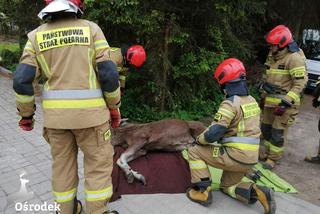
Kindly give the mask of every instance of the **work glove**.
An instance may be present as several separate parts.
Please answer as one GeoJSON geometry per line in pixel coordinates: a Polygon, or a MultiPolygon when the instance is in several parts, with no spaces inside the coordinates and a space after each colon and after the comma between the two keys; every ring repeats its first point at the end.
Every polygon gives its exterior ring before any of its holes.
{"type": "Polygon", "coordinates": [[[281,100],[281,103],[277,106],[275,107],[273,111],[274,115],[278,116],[282,116],[285,112],[287,108],[291,107],[291,104],[284,100],[281,100]]]}
{"type": "Polygon", "coordinates": [[[316,108],[320,106],[320,101],[318,101],[318,98],[314,98],[312,101],[312,105],[315,109],[316,108]]]}
{"type": "Polygon", "coordinates": [[[20,128],[25,131],[29,131],[33,130],[34,124],[34,122],[33,115],[32,115],[28,117],[22,117],[22,119],[20,119],[19,124],[18,122],[20,128]]]}
{"type": "Polygon", "coordinates": [[[120,110],[118,109],[112,109],[110,110],[111,122],[111,127],[114,128],[118,128],[120,125],[121,121],[121,117],[120,110]]]}

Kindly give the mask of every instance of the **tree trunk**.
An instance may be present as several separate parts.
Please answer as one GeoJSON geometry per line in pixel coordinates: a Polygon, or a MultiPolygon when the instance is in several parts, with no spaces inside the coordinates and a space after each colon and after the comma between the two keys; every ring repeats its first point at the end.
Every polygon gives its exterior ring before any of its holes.
{"type": "Polygon", "coordinates": [[[166,105],[167,89],[166,91],[168,75],[170,67],[169,68],[168,60],[168,56],[169,30],[170,29],[169,25],[168,25],[165,30],[164,41],[163,49],[162,64],[163,69],[162,78],[161,94],[160,109],[162,111],[164,111],[166,106],[165,103],[166,105]]]}

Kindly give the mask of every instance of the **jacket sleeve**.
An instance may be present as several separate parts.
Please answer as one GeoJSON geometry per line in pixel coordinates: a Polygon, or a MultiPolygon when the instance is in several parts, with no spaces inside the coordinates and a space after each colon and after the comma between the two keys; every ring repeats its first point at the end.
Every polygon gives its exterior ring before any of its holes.
{"type": "Polygon", "coordinates": [[[101,29],[95,24],[93,24],[93,28],[94,34],[93,38],[95,47],[95,52],[96,54],[95,58],[97,71],[97,75],[103,92],[105,100],[109,109],[116,109],[120,107],[121,103],[120,91],[119,76],[116,65],[111,59],[109,53],[110,48],[106,39],[101,29]]]}
{"type": "Polygon", "coordinates": [[[35,51],[31,42],[28,40],[23,51],[23,53],[20,59],[20,62],[14,74],[13,81],[13,88],[15,92],[16,102],[19,115],[23,117],[28,117],[33,115],[35,111],[35,100],[33,83],[40,74],[38,65],[36,59],[35,51]]]}
{"type": "Polygon", "coordinates": [[[215,114],[213,123],[201,134],[198,137],[198,141],[202,144],[206,144],[221,140],[230,125],[232,121],[235,117],[236,115],[236,111],[231,102],[227,100],[226,100],[221,103],[221,104],[216,114],[215,114]]]}
{"type": "Polygon", "coordinates": [[[286,95],[284,99],[290,103],[293,104],[299,104],[301,95],[305,87],[308,80],[308,78],[306,70],[305,57],[301,54],[297,52],[293,54],[292,55],[288,63],[288,66],[289,72],[293,82],[290,90],[286,95]]]}
{"type": "Polygon", "coordinates": [[[121,88],[125,88],[125,85],[128,68],[126,67],[124,67],[124,60],[121,52],[121,48],[115,47],[111,47],[109,50],[109,55],[112,61],[116,64],[118,72],[119,72],[119,76],[120,86],[121,88]]]}

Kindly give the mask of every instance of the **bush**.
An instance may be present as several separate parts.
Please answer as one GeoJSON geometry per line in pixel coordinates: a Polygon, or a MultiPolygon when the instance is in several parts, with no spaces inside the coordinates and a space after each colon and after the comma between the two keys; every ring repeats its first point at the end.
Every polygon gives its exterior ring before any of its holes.
{"type": "Polygon", "coordinates": [[[0,55],[2,58],[2,65],[11,71],[14,72],[19,62],[20,57],[22,53],[23,52],[19,49],[15,50],[3,49],[2,51],[1,49],[0,55]]]}

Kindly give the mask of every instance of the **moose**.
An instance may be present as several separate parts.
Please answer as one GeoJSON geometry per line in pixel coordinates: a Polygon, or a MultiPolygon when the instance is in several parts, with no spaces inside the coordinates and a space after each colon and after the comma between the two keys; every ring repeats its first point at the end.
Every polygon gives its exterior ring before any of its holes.
{"type": "Polygon", "coordinates": [[[122,169],[125,174],[128,183],[132,183],[136,179],[146,185],[146,180],[144,176],[130,167],[128,163],[129,162],[139,157],[144,155],[149,151],[153,151],[157,150],[170,152],[175,151],[181,151],[192,145],[198,135],[202,133],[206,128],[201,122],[195,121],[185,121],[177,119],[167,119],[143,124],[129,124],[112,130],[112,138],[111,143],[115,146],[121,146],[126,148],[117,161],[117,165],[122,169]]]}

